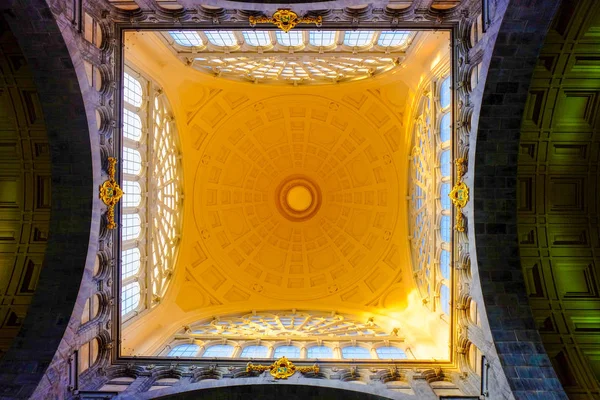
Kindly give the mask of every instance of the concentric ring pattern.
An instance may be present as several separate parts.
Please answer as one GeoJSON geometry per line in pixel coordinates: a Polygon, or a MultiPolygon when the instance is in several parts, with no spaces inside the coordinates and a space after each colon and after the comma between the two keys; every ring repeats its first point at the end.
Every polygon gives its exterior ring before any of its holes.
{"type": "MultiPolygon", "coordinates": [[[[212,260],[210,268],[220,276],[227,276],[250,290],[268,297],[293,300],[314,299],[332,294],[373,273],[387,252],[400,212],[399,201],[398,174],[389,141],[376,131],[376,124],[346,106],[322,97],[294,95],[272,97],[242,108],[206,138],[201,162],[197,168],[194,186],[194,208],[195,220],[204,250],[212,260]],[[281,213],[281,197],[277,191],[291,179],[309,183],[318,189],[321,202],[317,210],[306,218],[295,220],[281,213]]],[[[400,272],[396,261],[385,267],[400,272]]]]}

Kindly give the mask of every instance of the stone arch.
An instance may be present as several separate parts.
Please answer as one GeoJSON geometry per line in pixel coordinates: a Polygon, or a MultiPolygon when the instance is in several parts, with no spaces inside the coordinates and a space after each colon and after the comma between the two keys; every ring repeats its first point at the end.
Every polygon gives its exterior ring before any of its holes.
{"type": "Polygon", "coordinates": [[[470,246],[474,251],[472,267],[475,281],[479,277],[481,291],[476,296],[487,317],[482,322],[489,327],[500,364],[492,364],[492,369],[502,369],[515,399],[525,398],[534,380],[539,396],[566,397],[554,373],[535,326],[529,306],[520,265],[517,236],[516,195],[517,157],[521,122],[531,78],[541,46],[560,2],[556,0],[539,2],[500,1],[496,3],[497,11],[506,6],[505,16],[489,29],[499,31],[494,42],[485,44],[495,48],[481,61],[482,75],[485,85],[476,89],[472,98],[476,106],[473,118],[476,137],[471,137],[471,159],[475,161],[473,175],[466,178],[474,193],[470,207],[469,229],[472,233],[470,246]],[[545,367],[547,371],[542,377],[526,380],[514,373],[515,369],[528,370],[545,367]]]}
{"type": "Polygon", "coordinates": [[[50,226],[45,263],[41,271],[34,297],[18,337],[0,363],[0,380],[13,383],[4,387],[4,396],[29,399],[42,377],[54,361],[67,362],[66,357],[58,355],[57,350],[63,340],[69,343],[73,340],[85,302],[84,296],[78,296],[81,284],[89,285],[96,254],[100,206],[95,190],[100,181],[99,153],[90,151],[99,145],[94,133],[95,119],[93,108],[85,102],[90,95],[81,83],[86,80],[83,63],[77,53],[71,53],[48,5],[43,1],[20,3],[10,1],[1,3],[0,8],[32,71],[47,129],[52,167],[51,175],[52,189],[50,226]]]}

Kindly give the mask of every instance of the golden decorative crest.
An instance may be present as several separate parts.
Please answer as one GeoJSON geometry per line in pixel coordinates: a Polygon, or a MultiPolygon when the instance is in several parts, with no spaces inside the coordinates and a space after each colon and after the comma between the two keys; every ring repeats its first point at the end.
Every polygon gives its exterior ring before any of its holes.
{"type": "Polygon", "coordinates": [[[255,371],[261,372],[269,370],[271,375],[276,379],[286,379],[292,376],[295,372],[299,372],[303,373],[310,372],[319,373],[319,367],[315,364],[309,367],[298,367],[296,366],[284,356],[279,359],[272,364],[268,366],[262,365],[254,365],[249,362],[246,368],[246,372],[250,372],[255,371]]]}
{"type": "Polygon", "coordinates": [[[457,177],[457,182],[449,194],[449,196],[452,202],[457,209],[455,229],[460,232],[464,232],[466,228],[465,225],[464,216],[461,210],[465,207],[469,200],[469,190],[467,186],[462,180],[466,172],[467,166],[467,162],[465,158],[462,157],[455,160],[457,177]]]}
{"type": "Polygon", "coordinates": [[[322,16],[314,17],[300,17],[294,12],[288,9],[282,9],[275,12],[271,18],[264,16],[250,16],[249,19],[250,24],[253,28],[257,24],[270,23],[275,25],[286,33],[300,23],[313,23],[320,27],[322,20],[322,16]]]}
{"type": "Polygon", "coordinates": [[[114,219],[114,208],[121,198],[123,193],[115,179],[115,166],[117,162],[116,158],[109,157],[108,160],[109,165],[107,171],[110,178],[102,184],[99,189],[99,197],[107,207],[107,218],[108,220],[107,229],[115,229],[117,226],[114,219]]]}

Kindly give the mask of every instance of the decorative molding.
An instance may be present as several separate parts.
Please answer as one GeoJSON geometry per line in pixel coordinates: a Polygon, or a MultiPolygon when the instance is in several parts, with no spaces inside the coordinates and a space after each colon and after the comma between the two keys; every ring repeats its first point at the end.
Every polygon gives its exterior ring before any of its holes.
{"type": "Polygon", "coordinates": [[[250,362],[248,363],[246,368],[246,372],[252,372],[254,371],[263,372],[268,370],[272,376],[276,379],[286,379],[292,376],[297,372],[305,373],[310,372],[319,373],[319,366],[315,364],[309,367],[298,367],[296,366],[284,356],[269,366],[261,365],[255,365],[250,362]]]}
{"type": "Polygon", "coordinates": [[[114,219],[114,209],[116,205],[120,200],[123,194],[121,189],[115,179],[115,176],[117,159],[113,157],[108,157],[108,161],[109,165],[107,170],[109,177],[99,188],[99,197],[107,207],[106,215],[108,220],[107,225],[107,229],[115,229],[117,225],[114,219]]]}
{"type": "Polygon", "coordinates": [[[466,227],[464,215],[461,210],[465,207],[469,200],[469,187],[462,181],[467,169],[467,160],[462,157],[455,160],[457,179],[456,183],[449,194],[449,196],[453,204],[457,208],[455,230],[461,232],[465,232],[466,227]]]}
{"type": "Polygon", "coordinates": [[[296,26],[301,23],[310,24],[314,24],[318,27],[320,27],[323,20],[322,16],[314,17],[300,17],[294,12],[288,9],[280,9],[273,14],[271,18],[264,16],[250,16],[249,19],[250,26],[254,27],[257,24],[270,23],[287,33],[296,26]]]}

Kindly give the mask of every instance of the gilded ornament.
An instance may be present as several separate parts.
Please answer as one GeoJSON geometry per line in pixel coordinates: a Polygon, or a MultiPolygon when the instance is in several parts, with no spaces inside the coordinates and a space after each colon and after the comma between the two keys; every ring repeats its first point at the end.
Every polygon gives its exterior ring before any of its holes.
{"type": "Polygon", "coordinates": [[[469,199],[469,190],[467,186],[463,181],[459,181],[453,188],[449,194],[449,196],[452,202],[457,208],[461,209],[465,207],[469,199]]]}
{"type": "Polygon", "coordinates": [[[257,24],[269,23],[273,24],[285,32],[289,31],[300,23],[304,23],[308,24],[313,23],[320,27],[322,20],[322,16],[314,17],[300,17],[293,11],[286,9],[282,9],[275,12],[272,17],[260,16],[256,17],[251,15],[249,18],[250,25],[253,27],[257,24]]]}
{"type": "Polygon", "coordinates": [[[108,160],[109,165],[107,170],[109,177],[99,188],[99,197],[107,207],[107,218],[108,220],[107,229],[115,229],[117,225],[114,218],[114,208],[121,198],[123,193],[115,179],[115,174],[116,170],[115,168],[117,161],[115,157],[109,157],[108,160]]]}
{"type": "Polygon", "coordinates": [[[286,379],[292,376],[295,372],[299,372],[303,373],[310,372],[319,373],[319,367],[315,364],[309,367],[297,367],[289,360],[284,356],[279,359],[271,365],[255,365],[249,362],[246,368],[246,372],[250,372],[255,371],[259,372],[270,371],[270,374],[276,379],[286,379]]]}
{"type": "Polygon", "coordinates": [[[457,209],[455,227],[455,231],[464,232],[466,228],[464,215],[461,210],[465,207],[469,200],[469,190],[467,186],[463,181],[463,178],[466,173],[467,167],[467,161],[463,156],[455,160],[457,178],[457,182],[449,194],[449,196],[453,204],[457,209]]]}

